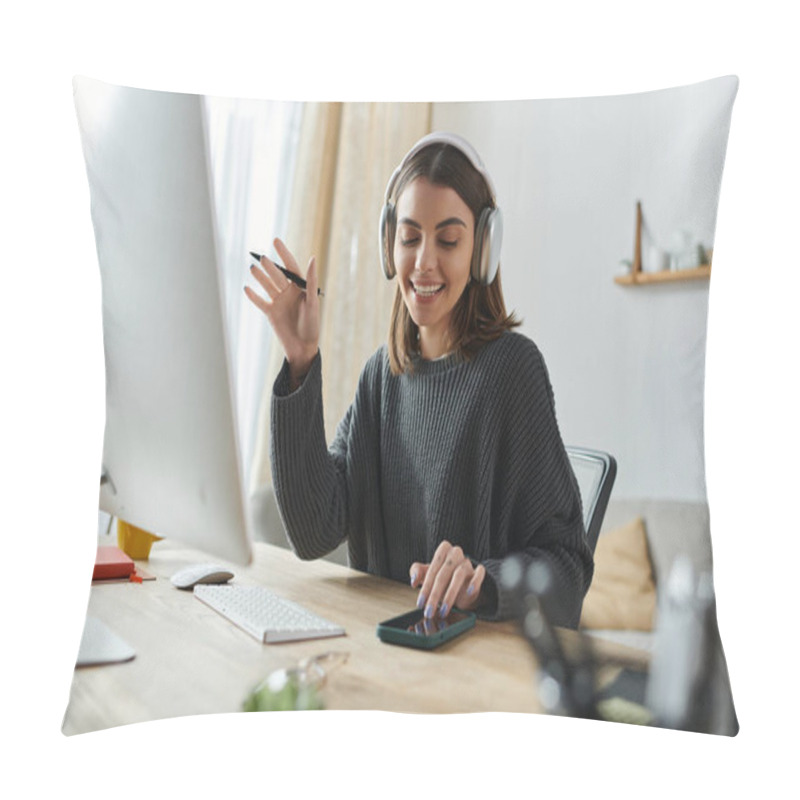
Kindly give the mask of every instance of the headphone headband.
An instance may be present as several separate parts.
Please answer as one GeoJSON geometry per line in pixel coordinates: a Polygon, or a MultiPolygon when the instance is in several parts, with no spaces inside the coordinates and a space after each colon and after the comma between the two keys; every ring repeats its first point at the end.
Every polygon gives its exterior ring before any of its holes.
{"type": "Polygon", "coordinates": [[[474,147],[465,139],[456,134],[445,132],[434,132],[424,136],[408,151],[394,171],[387,186],[385,197],[385,204],[390,201],[397,181],[406,163],[419,151],[432,144],[447,144],[453,146],[466,156],[472,165],[481,175],[486,183],[490,193],[493,206],[497,205],[494,184],[481,159],[474,147]]]}

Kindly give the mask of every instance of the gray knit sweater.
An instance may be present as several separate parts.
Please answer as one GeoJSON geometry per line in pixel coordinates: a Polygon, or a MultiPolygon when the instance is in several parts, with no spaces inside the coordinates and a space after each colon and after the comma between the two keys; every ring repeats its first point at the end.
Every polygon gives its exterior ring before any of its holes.
{"type": "Polygon", "coordinates": [[[384,345],[365,364],[353,402],[338,427],[331,447],[326,445],[323,421],[321,363],[319,353],[302,385],[290,394],[286,362],[274,385],[271,416],[271,456],[275,493],[290,543],[299,557],[312,560],[330,552],[346,537],[351,567],[408,583],[412,562],[428,563],[442,539],[458,545],[474,562],[484,564],[487,574],[482,591],[481,616],[492,619],[505,619],[513,613],[512,601],[499,582],[500,564],[511,553],[520,553],[527,562],[544,558],[555,572],[558,601],[552,613],[554,623],[576,627],[593,571],[593,561],[585,537],[579,493],[557,426],[552,389],[544,361],[535,343],[520,334],[508,331],[466,362],[453,355],[437,361],[416,360],[412,374],[392,375],[384,345]]]}

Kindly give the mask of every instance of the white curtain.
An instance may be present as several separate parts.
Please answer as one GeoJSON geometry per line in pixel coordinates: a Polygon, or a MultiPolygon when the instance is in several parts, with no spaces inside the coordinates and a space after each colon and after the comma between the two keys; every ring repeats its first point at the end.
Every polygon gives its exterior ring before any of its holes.
{"type": "Polygon", "coordinates": [[[244,471],[245,486],[249,486],[257,435],[259,407],[272,341],[271,329],[265,317],[254,308],[244,295],[243,288],[249,276],[250,251],[269,251],[273,233],[284,226],[293,179],[303,104],[293,103],[207,97],[204,104],[208,133],[210,160],[216,212],[219,255],[233,363],[233,374],[244,471]]]}

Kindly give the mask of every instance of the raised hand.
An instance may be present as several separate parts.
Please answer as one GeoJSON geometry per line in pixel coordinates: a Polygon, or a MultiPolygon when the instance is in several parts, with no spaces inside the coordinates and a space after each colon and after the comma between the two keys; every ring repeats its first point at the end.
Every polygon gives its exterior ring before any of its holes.
{"type": "MultiPolygon", "coordinates": [[[[319,299],[317,293],[318,284],[315,258],[310,259],[306,275],[307,289],[303,291],[288,279],[267,256],[263,256],[259,265],[251,265],[251,273],[265,292],[265,298],[249,287],[245,287],[245,294],[267,317],[284,350],[289,365],[291,388],[296,388],[302,381],[318,351],[320,330],[319,299]]],[[[276,238],[274,245],[286,268],[298,275],[303,276],[295,258],[282,241],[276,238]]]]}
{"type": "Polygon", "coordinates": [[[454,546],[449,541],[443,541],[437,548],[430,564],[414,563],[409,570],[412,587],[422,586],[416,606],[425,608],[425,617],[430,618],[436,614],[445,617],[454,606],[466,611],[477,605],[480,596],[481,586],[486,574],[483,565],[473,566],[460,547],[454,546]]]}

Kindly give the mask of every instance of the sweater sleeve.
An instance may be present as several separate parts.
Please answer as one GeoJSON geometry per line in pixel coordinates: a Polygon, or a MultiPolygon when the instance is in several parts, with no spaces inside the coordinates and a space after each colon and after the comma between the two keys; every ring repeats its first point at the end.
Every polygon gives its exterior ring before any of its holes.
{"type": "Polygon", "coordinates": [[[382,540],[380,525],[381,513],[377,460],[379,427],[377,414],[382,354],[380,350],[369,359],[361,373],[353,402],[338,425],[334,439],[329,448],[326,443],[323,409],[321,355],[317,354],[301,386],[290,393],[288,365],[285,361],[274,385],[272,398],[270,450],[274,489],[279,510],[291,546],[299,558],[310,560],[325,556],[347,538],[349,563],[357,569],[380,571],[386,556],[380,551],[382,540]]]}
{"type": "MultiPolygon", "coordinates": [[[[345,459],[342,453],[328,450],[325,439],[322,397],[321,357],[318,352],[300,388],[290,393],[288,364],[286,360],[273,386],[270,451],[274,489],[279,510],[291,547],[300,558],[308,560],[322,557],[336,548],[346,535],[346,510],[345,459]]],[[[341,424],[347,426],[347,416],[341,424]]]]}
{"type": "Polygon", "coordinates": [[[535,562],[545,562],[553,578],[553,585],[547,603],[552,624],[577,628],[584,597],[593,576],[593,557],[586,540],[580,494],[558,427],[552,388],[543,358],[534,344],[530,344],[516,353],[514,376],[503,396],[503,423],[499,433],[502,462],[500,491],[504,492],[503,505],[509,515],[507,526],[510,532],[507,553],[483,561],[487,573],[485,606],[481,615],[493,619],[509,618],[515,614],[514,599],[511,592],[503,586],[501,576],[503,560],[513,553],[520,557],[525,571],[535,562]]]}

